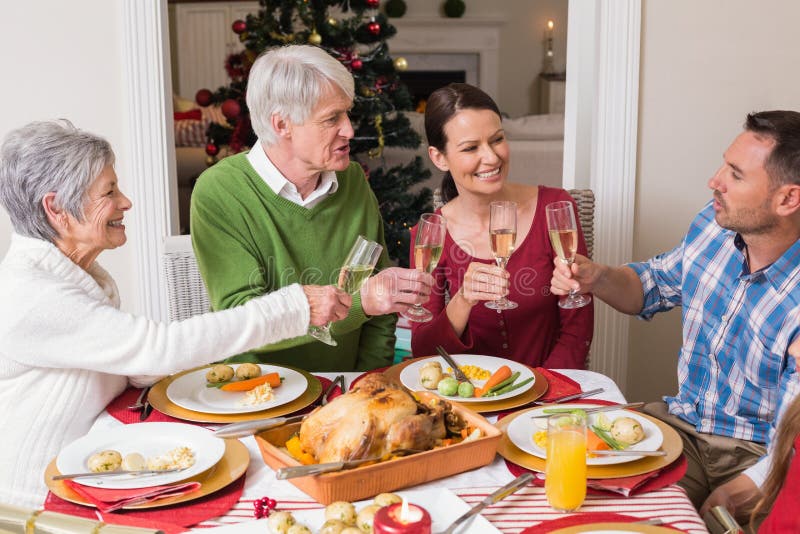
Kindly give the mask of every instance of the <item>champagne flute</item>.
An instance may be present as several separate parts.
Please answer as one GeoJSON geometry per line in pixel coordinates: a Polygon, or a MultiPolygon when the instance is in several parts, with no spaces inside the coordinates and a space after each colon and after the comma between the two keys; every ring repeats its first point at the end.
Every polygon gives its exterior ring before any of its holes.
{"type": "MultiPolygon", "coordinates": [[[[573,204],[569,201],[561,201],[548,204],[545,208],[550,239],[555,252],[559,259],[569,267],[574,261],[578,242],[577,224],[573,204]]],[[[580,308],[592,301],[590,296],[577,294],[576,290],[571,290],[568,295],[559,299],[558,305],[562,308],[569,309],[580,308]]]]}
{"type": "MultiPolygon", "coordinates": [[[[359,235],[352,247],[340,271],[337,283],[339,288],[352,295],[359,291],[363,283],[372,273],[382,251],[383,247],[379,244],[359,235]]],[[[309,327],[308,334],[318,340],[332,346],[337,346],[337,342],[332,337],[330,333],[331,322],[323,326],[319,327],[313,325],[309,327]]]]}
{"type": "MultiPolygon", "coordinates": [[[[440,215],[431,213],[425,213],[420,218],[417,229],[414,248],[414,268],[419,271],[430,273],[435,269],[441,256],[446,234],[446,219],[440,215]]],[[[419,303],[400,313],[403,317],[414,322],[427,322],[433,319],[433,314],[419,303]]]]}
{"type": "MultiPolygon", "coordinates": [[[[498,266],[505,270],[508,261],[514,250],[517,230],[517,203],[512,201],[492,201],[490,205],[490,218],[489,225],[492,253],[498,266]]],[[[498,311],[518,308],[518,303],[509,300],[504,296],[497,300],[485,302],[485,306],[498,311]]]]}

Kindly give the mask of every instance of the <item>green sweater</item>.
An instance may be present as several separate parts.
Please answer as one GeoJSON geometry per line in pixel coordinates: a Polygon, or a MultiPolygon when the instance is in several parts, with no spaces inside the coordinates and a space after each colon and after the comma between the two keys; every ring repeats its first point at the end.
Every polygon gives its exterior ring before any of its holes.
{"type": "MultiPolygon", "coordinates": [[[[256,172],[243,153],[225,159],[203,172],[194,188],[191,201],[191,236],[200,271],[206,284],[213,309],[220,310],[240,305],[252,298],[293,283],[326,285],[336,283],[341,265],[356,237],[360,234],[385,246],[375,271],[389,266],[384,239],[383,225],[376,200],[359,165],[354,162],[344,172],[337,172],[338,189],[311,209],[307,209],[277,195],[256,172]]],[[[252,352],[234,357],[233,361],[248,361],[290,365],[313,371],[342,371],[367,370],[391,364],[394,353],[395,315],[367,317],[361,307],[360,296],[355,294],[348,318],[333,324],[332,333],[338,344],[335,348],[319,342],[307,335],[260,348],[252,352]]]]}

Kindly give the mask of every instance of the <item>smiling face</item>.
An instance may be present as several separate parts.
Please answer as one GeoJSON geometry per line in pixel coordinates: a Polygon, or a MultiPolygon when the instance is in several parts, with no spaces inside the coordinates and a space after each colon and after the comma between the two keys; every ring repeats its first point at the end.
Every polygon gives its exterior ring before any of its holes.
{"type": "Polygon", "coordinates": [[[765,168],[765,163],[775,145],[773,140],[745,131],[737,137],[724,154],[724,163],[709,181],[708,185],[713,190],[714,198],[715,219],[720,226],[738,232],[744,236],[763,234],[772,230],[778,225],[779,217],[773,208],[773,200],[775,189],[765,168]]]}
{"type": "Polygon", "coordinates": [[[355,134],[347,114],[353,103],[342,90],[335,86],[329,86],[322,95],[310,116],[303,124],[288,124],[294,167],[307,175],[328,171],[341,171],[346,169],[350,163],[349,154],[349,141],[355,134]]]}
{"type": "Polygon", "coordinates": [[[119,247],[126,242],[125,227],[122,223],[124,214],[131,206],[131,201],[119,190],[116,174],[112,166],[107,165],[90,186],[87,192],[83,207],[84,218],[81,222],[67,214],[67,223],[59,235],[62,250],[77,263],[85,267],[92,262],[101,251],[119,247]]]}
{"type": "Polygon", "coordinates": [[[441,170],[450,172],[460,193],[471,192],[478,194],[491,194],[500,190],[506,180],[508,172],[509,149],[500,118],[493,110],[481,109],[461,109],[444,125],[444,132],[447,140],[444,153],[433,147],[429,147],[429,155],[436,166],[441,170]]]}

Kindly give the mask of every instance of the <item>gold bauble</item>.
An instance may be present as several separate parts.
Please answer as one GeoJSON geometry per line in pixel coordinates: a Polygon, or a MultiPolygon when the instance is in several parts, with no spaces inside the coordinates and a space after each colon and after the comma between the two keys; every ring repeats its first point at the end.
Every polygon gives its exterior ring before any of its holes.
{"type": "Polygon", "coordinates": [[[308,37],[308,43],[315,45],[317,45],[321,44],[322,40],[322,38],[320,34],[315,31],[313,31],[308,37]]]}
{"type": "Polygon", "coordinates": [[[332,17],[331,17],[327,19],[328,26],[329,25],[333,27],[334,27],[338,25],[338,20],[332,17]]]}
{"type": "Polygon", "coordinates": [[[402,72],[407,70],[408,68],[408,64],[407,60],[403,57],[397,57],[394,61],[394,66],[396,70],[402,72]]]}
{"type": "Polygon", "coordinates": [[[249,35],[248,32],[242,32],[244,33],[239,34],[239,40],[244,43],[247,39],[249,35]]]}
{"type": "Polygon", "coordinates": [[[214,156],[209,155],[208,157],[207,155],[205,162],[208,167],[212,166],[213,165],[217,162],[217,158],[214,156]]]}

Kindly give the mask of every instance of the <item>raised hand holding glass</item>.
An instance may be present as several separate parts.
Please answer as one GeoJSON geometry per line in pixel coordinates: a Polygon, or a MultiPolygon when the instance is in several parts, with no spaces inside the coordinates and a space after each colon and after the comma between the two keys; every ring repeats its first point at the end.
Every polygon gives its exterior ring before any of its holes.
{"type": "MultiPolygon", "coordinates": [[[[508,261],[515,248],[517,228],[517,203],[510,201],[495,201],[490,203],[490,218],[489,225],[492,253],[498,266],[505,270],[508,261]]],[[[518,304],[504,297],[500,299],[486,302],[484,306],[498,311],[517,308],[518,304]]]]}
{"type": "MultiPolygon", "coordinates": [[[[363,283],[371,274],[380,256],[383,247],[379,244],[359,235],[352,247],[339,273],[337,284],[339,288],[352,295],[359,291],[363,283]]],[[[319,327],[313,326],[309,327],[308,334],[318,340],[334,347],[338,344],[332,337],[330,333],[331,322],[326,325],[319,327]]]]}
{"type": "MultiPolygon", "coordinates": [[[[572,202],[566,201],[561,201],[548,204],[545,208],[550,239],[555,253],[562,262],[569,266],[574,262],[577,249],[578,239],[577,223],[572,202]]],[[[580,308],[591,302],[591,297],[587,295],[581,295],[573,290],[568,295],[561,298],[558,304],[561,308],[569,309],[580,308]]]]}
{"type": "MultiPolygon", "coordinates": [[[[431,213],[425,213],[421,217],[417,227],[417,232],[415,240],[413,261],[415,270],[431,273],[436,267],[441,256],[446,234],[446,219],[440,215],[431,213]]],[[[400,314],[407,319],[414,322],[429,322],[433,317],[432,313],[418,303],[400,314]]]]}

